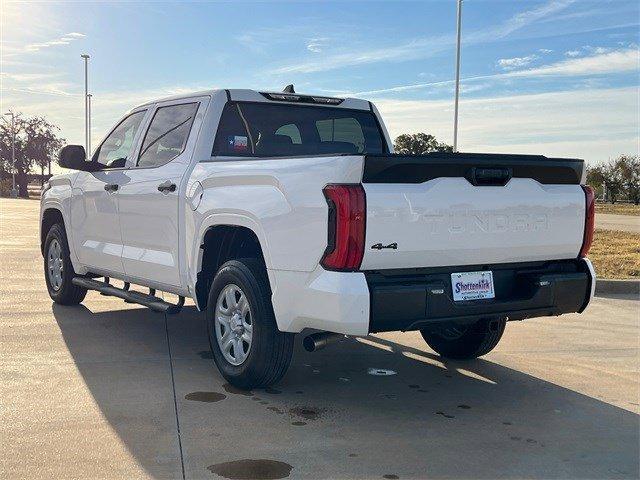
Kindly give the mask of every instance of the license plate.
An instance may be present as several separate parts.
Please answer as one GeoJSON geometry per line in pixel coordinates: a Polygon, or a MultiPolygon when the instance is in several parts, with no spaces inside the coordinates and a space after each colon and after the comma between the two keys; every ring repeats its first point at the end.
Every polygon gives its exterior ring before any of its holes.
{"type": "Polygon", "coordinates": [[[493,281],[492,271],[480,271],[474,272],[451,273],[451,277],[453,296],[454,301],[465,301],[474,300],[495,298],[494,286],[493,281]]]}

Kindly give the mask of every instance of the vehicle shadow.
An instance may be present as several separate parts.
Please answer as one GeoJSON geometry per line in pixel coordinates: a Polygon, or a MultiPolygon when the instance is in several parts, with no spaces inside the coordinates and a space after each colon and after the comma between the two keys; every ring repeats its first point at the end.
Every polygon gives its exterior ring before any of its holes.
{"type": "Polygon", "coordinates": [[[137,461],[155,478],[175,478],[166,462],[179,460],[174,405],[174,387],[178,413],[186,478],[215,478],[215,466],[223,462],[252,459],[272,459],[292,466],[289,478],[634,478],[638,477],[639,419],[637,414],[484,359],[467,362],[451,362],[429,352],[419,341],[409,347],[382,337],[348,338],[313,354],[303,351],[298,338],[291,368],[281,383],[273,388],[242,393],[229,388],[210,359],[202,316],[191,307],[169,318],[138,309],[93,313],[85,307],[53,307],[53,312],[69,351],[105,418],[137,461]],[[124,374],[129,381],[119,381],[124,374]]]}

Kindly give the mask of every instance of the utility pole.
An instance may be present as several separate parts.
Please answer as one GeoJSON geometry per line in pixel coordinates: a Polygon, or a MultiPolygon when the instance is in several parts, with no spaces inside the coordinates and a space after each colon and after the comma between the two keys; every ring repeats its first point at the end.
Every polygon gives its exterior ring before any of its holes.
{"type": "Polygon", "coordinates": [[[457,0],[457,33],[456,56],[455,88],[454,120],[454,129],[453,152],[458,152],[458,122],[459,100],[460,67],[461,43],[461,29],[462,7],[462,0],[457,0]]]}
{"type": "Polygon", "coordinates": [[[89,158],[91,154],[91,134],[92,128],[91,123],[91,108],[92,94],[88,94],[87,96],[88,108],[88,142],[87,157],[89,158]]]}
{"type": "Polygon", "coordinates": [[[15,142],[16,138],[15,121],[15,116],[14,112],[9,111],[3,115],[11,115],[12,144],[12,189],[10,194],[11,198],[17,198],[17,193],[15,179],[15,142]]]}
{"type": "Polygon", "coordinates": [[[90,154],[90,138],[89,125],[90,121],[89,116],[89,105],[88,82],[88,61],[90,57],[88,54],[82,54],[81,56],[84,60],[84,76],[85,92],[84,96],[85,104],[85,147],[86,155],[89,156],[90,154]]]}

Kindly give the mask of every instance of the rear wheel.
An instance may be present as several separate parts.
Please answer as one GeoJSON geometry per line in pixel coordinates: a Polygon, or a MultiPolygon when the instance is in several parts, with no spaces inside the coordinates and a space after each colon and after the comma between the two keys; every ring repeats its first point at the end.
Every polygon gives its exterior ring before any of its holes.
{"type": "Polygon", "coordinates": [[[49,230],[45,239],[44,252],[44,267],[45,279],[49,295],[54,302],[64,305],[75,305],[81,303],[87,293],[86,289],[73,285],[72,280],[75,275],[71,261],[66,235],[63,225],[59,224],[54,224],[49,230]]]}
{"type": "Polygon", "coordinates": [[[444,327],[433,328],[419,330],[428,345],[439,354],[444,357],[454,359],[472,359],[489,353],[499,342],[505,330],[506,320],[502,319],[493,319],[489,320],[481,320],[475,324],[469,325],[451,325],[444,327]]]}
{"type": "Polygon", "coordinates": [[[258,260],[250,258],[229,261],[222,265],[213,280],[208,299],[206,316],[209,341],[217,367],[228,382],[241,389],[248,389],[272,385],[283,377],[290,363],[292,355],[294,335],[290,333],[280,332],[277,327],[270,298],[271,294],[265,268],[258,260]]]}

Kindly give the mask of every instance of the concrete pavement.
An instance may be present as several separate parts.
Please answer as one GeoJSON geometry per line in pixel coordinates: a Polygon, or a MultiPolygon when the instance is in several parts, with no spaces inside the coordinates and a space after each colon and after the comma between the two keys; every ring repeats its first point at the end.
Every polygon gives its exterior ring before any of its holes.
{"type": "Polygon", "coordinates": [[[596,221],[596,228],[600,229],[615,230],[633,233],[640,233],[640,216],[621,215],[597,213],[595,217],[596,221]]]}
{"type": "Polygon", "coordinates": [[[637,478],[639,470],[639,302],[628,298],[597,298],[585,314],[510,323],[501,344],[491,354],[472,362],[445,361],[433,353],[416,333],[375,335],[362,339],[348,339],[311,355],[298,346],[289,373],[275,389],[239,393],[227,386],[211,361],[201,316],[191,306],[178,316],[165,316],[90,292],[82,307],[53,306],[45,290],[37,238],[37,201],[0,200],[0,253],[3,260],[0,281],[0,436],[3,440],[0,478],[164,478],[168,479],[261,478],[415,478],[637,478]],[[394,371],[392,376],[369,375],[370,368],[394,371]]]}

